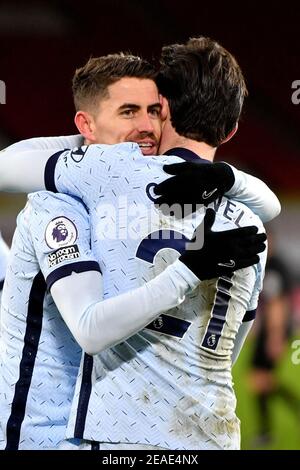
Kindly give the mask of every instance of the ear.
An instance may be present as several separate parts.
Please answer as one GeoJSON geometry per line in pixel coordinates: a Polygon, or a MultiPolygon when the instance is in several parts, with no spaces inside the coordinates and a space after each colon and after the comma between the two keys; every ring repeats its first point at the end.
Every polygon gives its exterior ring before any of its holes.
{"type": "Polygon", "coordinates": [[[161,112],[161,117],[163,123],[165,121],[167,117],[169,112],[169,108],[167,99],[161,95],[159,95],[159,97],[160,103],[162,107],[161,112]]]}
{"type": "Polygon", "coordinates": [[[85,139],[86,143],[91,144],[96,143],[95,134],[94,136],[95,125],[93,116],[89,113],[84,111],[78,111],[75,116],[74,121],[80,133],[85,139]]]}
{"type": "Polygon", "coordinates": [[[234,136],[238,129],[238,123],[236,123],[235,127],[233,129],[228,135],[222,142],[222,144],[226,143],[227,142],[234,136]]]}

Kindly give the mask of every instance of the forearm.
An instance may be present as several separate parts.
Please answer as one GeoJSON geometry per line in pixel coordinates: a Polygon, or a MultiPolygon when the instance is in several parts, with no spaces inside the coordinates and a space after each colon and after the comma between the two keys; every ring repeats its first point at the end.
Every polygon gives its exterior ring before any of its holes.
{"type": "Polygon", "coordinates": [[[200,282],[189,269],[178,260],[173,265],[169,266],[166,270],[154,279],[142,286],[119,296],[101,301],[96,286],[100,285],[100,280],[95,282],[96,276],[101,276],[96,272],[92,282],[89,273],[76,274],[58,281],[51,287],[51,293],[57,306],[70,330],[81,347],[89,354],[96,354],[107,348],[111,347],[138,332],[151,322],[160,314],[180,304],[184,299],[185,294],[200,282]],[[89,292],[85,301],[85,294],[84,283],[89,292]]]}
{"type": "Polygon", "coordinates": [[[45,189],[44,174],[46,164],[49,158],[55,153],[66,148],[71,148],[83,142],[81,136],[63,136],[61,137],[35,138],[22,141],[12,145],[0,153],[0,191],[22,192],[27,193],[45,189]]]}
{"type": "Polygon", "coordinates": [[[62,136],[44,137],[37,137],[23,140],[13,144],[6,148],[6,151],[15,151],[20,152],[28,150],[53,150],[53,153],[57,151],[67,149],[71,149],[77,146],[83,145],[83,137],[79,134],[75,135],[62,136]]]}
{"type": "Polygon", "coordinates": [[[226,196],[239,201],[246,205],[256,214],[260,217],[263,222],[267,222],[278,216],[281,210],[281,206],[277,197],[264,182],[257,178],[241,171],[230,165],[234,173],[235,178],[235,182],[233,186],[226,194],[226,196]]]}
{"type": "Polygon", "coordinates": [[[45,189],[44,174],[45,166],[48,160],[53,153],[53,150],[41,150],[29,151],[15,152],[5,151],[0,154],[0,190],[4,191],[21,192],[28,193],[45,189]]]}

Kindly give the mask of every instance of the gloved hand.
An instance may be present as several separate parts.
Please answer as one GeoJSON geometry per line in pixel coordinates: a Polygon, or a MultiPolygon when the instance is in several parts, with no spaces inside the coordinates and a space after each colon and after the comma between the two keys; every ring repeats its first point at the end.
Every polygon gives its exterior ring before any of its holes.
{"type": "Polygon", "coordinates": [[[219,232],[212,231],[212,227],[215,220],[215,210],[208,208],[203,221],[196,229],[192,241],[187,244],[186,251],[178,258],[201,280],[205,280],[210,279],[224,275],[230,275],[233,271],[259,263],[259,258],[258,253],[263,252],[266,247],[265,243],[266,239],[265,233],[257,234],[258,230],[256,226],[250,226],[219,232]],[[201,249],[195,249],[195,244],[198,243],[203,239],[203,245],[201,249]]]}
{"type": "Polygon", "coordinates": [[[167,173],[175,176],[158,184],[154,189],[154,193],[161,196],[154,201],[157,205],[165,204],[170,206],[177,203],[182,206],[185,204],[202,204],[207,205],[221,196],[229,190],[233,186],[235,179],[233,171],[229,165],[223,162],[211,163],[203,163],[199,162],[187,162],[164,165],[163,169],[167,173]]]}

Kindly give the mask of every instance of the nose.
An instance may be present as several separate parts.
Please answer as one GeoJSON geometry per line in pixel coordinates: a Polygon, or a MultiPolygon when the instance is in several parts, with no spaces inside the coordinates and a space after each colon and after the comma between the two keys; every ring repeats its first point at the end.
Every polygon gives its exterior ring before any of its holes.
{"type": "Polygon", "coordinates": [[[144,113],[146,114],[141,115],[138,122],[138,129],[139,133],[143,133],[147,132],[148,133],[153,133],[154,129],[152,120],[148,113],[144,113]]]}

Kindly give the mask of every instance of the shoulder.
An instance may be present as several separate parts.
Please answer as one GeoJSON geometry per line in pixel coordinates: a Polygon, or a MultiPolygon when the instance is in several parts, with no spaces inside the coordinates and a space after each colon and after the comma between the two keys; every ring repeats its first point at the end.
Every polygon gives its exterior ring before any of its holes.
{"type": "Polygon", "coordinates": [[[18,222],[19,228],[24,229],[38,238],[43,231],[46,239],[56,231],[60,230],[68,234],[70,243],[79,230],[84,231],[88,229],[90,225],[89,215],[85,206],[80,200],[75,197],[63,194],[41,191],[42,192],[33,193],[28,196],[28,202],[18,222]]]}
{"type": "Polygon", "coordinates": [[[82,212],[86,212],[86,208],[83,202],[79,198],[65,194],[61,193],[55,193],[48,191],[37,191],[39,192],[32,193],[28,195],[28,200],[26,208],[29,210],[32,209],[38,211],[49,212],[53,210],[55,211],[63,209],[74,209],[82,212]]]}
{"type": "Polygon", "coordinates": [[[90,175],[92,171],[97,171],[101,173],[105,170],[108,174],[113,169],[117,168],[121,165],[131,160],[135,160],[143,157],[138,144],[129,142],[112,145],[102,144],[96,144],[86,145],[63,152],[59,157],[59,167],[71,169],[78,171],[88,172],[90,175]]]}
{"type": "Polygon", "coordinates": [[[91,155],[101,157],[120,157],[124,156],[125,157],[129,155],[143,156],[139,147],[138,144],[131,142],[125,142],[118,144],[111,145],[103,144],[93,144],[86,146],[80,147],[85,154],[85,155],[90,157],[91,155]]]}
{"type": "Polygon", "coordinates": [[[41,250],[58,249],[62,247],[73,245],[78,240],[82,241],[90,239],[90,221],[88,212],[83,203],[78,199],[69,195],[40,191],[42,192],[33,193],[28,196],[28,202],[23,212],[18,221],[19,232],[31,240],[36,250],[41,250]]]}

